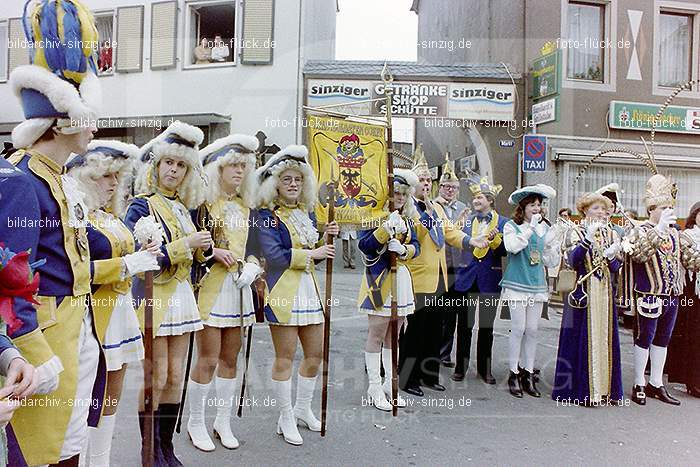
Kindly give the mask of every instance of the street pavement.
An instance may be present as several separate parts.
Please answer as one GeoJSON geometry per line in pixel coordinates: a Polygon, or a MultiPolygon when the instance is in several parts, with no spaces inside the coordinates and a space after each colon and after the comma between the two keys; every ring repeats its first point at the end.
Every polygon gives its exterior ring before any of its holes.
{"type": "MultiPolygon", "coordinates": [[[[650,399],[645,407],[637,406],[628,399],[633,379],[632,335],[628,330],[621,330],[623,380],[626,398],[624,406],[590,408],[560,405],[550,399],[562,309],[554,307],[550,312],[551,320],[541,322],[537,362],[542,371],[541,391],[544,397],[516,399],[508,393],[506,382],[508,374],[507,352],[508,321],[496,320],[493,373],[498,380],[497,386],[488,386],[475,376],[474,359],[465,381],[457,383],[450,380],[451,368],[442,368],[441,383],[447,387],[447,392],[426,391],[422,399],[402,393],[411,405],[399,411],[398,418],[363,405],[367,385],[364,370],[364,345],[367,329],[366,318],[355,309],[362,269],[346,270],[336,263],[333,292],[336,305],[332,310],[328,428],[326,438],[299,427],[305,443],[297,447],[288,444],[275,432],[278,413],[269,383],[273,353],[268,325],[255,325],[252,361],[249,373],[248,407],[244,409],[242,418],[232,417],[233,430],[242,445],[236,450],[226,450],[215,439],[216,451],[209,453],[200,452],[190,444],[184,419],[182,433],[175,438],[176,452],[185,466],[261,465],[465,465],[700,465],[700,401],[686,394],[682,385],[669,385],[670,391],[683,402],[679,408],[650,399]]],[[[112,452],[112,466],[135,466],[140,464],[140,439],[137,416],[137,400],[142,368],[134,366],[128,369],[122,402],[119,408],[112,452]]],[[[213,387],[206,416],[210,432],[215,415],[213,387]]],[[[314,406],[320,419],[321,379],[319,375],[314,406]]],[[[322,282],[324,275],[321,269],[317,275],[322,282]]],[[[299,346],[296,365],[302,355],[299,346]]]]}

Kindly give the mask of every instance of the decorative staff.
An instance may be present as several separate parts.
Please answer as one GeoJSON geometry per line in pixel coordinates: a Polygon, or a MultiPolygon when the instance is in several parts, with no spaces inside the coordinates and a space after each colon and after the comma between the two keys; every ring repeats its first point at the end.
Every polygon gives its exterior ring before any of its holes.
{"type": "MultiPolygon", "coordinates": [[[[390,304],[391,310],[390,327],[391,331],[392,351],[391,355],[392,361],[392,373],[391,377],[392,385],[392,416],[396,417],[398,413],[396,401],[398,397],[398,315],[397,292],[397,254],[393,251],[389,251],[390,266],[391,300],[390,304]]],[[[388,167],[387,176],[388,179],[387,184],[390,190],[389,199],[389,212],[394,212],[393,181],[392,121],[392,103],[393,89],[391,85],[393,78],[389,71],[386,62],[381,73],[381,77],[384,83],[387,131],[387,136],[386,140],[387,148],[387,163],[388,167]]]]}
{"type": "MultiPolygon", "coordinates": [[[[321,427],[321,436],[325,438],[327,422],[328,387],[329,369],[329,356],[331,313],[332,286],[333,258],[326,258],[325,296],[324,319],[323,358],[323,365],[322,374],[323,384],[322,388],[321,427]]],[[[328,211],[327,224],[334,222],[335,212],[335,181],[332,177],[331,182],[328,186],[328,211]]],[[[327,245],[333,245],[335,236],[329,235],[327,238],[327,245]]]]}

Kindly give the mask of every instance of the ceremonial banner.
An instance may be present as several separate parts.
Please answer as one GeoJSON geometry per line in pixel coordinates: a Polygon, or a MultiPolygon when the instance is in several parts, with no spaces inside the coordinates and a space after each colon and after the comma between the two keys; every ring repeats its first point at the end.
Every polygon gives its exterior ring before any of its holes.
{"type": "Polygon", "coordinates": [[[381,126],[358,123],[330,117],[309,116],[308,121],[308,134],[309,160],[318,181],[320,202],[316,209],[317,221],[322,224],[327,220],[328,206],[323,198],[331,182],[335,182],[336,191],[335,206],[335,220],[340,224],[353,225],[360,229],[364,225],[369,225],[383,215],[383,208],[389,192],[387,185],[387,162],[385,128],[381,126]]]}

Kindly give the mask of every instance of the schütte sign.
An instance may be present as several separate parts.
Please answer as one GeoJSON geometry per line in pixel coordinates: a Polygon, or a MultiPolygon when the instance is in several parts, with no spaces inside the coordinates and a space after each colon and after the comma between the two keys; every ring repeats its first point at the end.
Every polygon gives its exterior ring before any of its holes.
{"type": "MultiPolygon", "coordinates": [[[[486,83],[402,82],[391,83],[392,97],[392,113],[395,117],[494,120],[501,121],[514,119],[514,85],[486,83]]],[[[370,102],[363,101],[385,97],[386,90],[383,82],[357,80],[333,80],[309,79],[307,85],[307,106],[320,107],[326,105],[340,105],[336,110],[359,115],[384,116],[386,105],[384,101],[370,102]],[[350,106],[341,105],[357,103],[350,106]]]]}

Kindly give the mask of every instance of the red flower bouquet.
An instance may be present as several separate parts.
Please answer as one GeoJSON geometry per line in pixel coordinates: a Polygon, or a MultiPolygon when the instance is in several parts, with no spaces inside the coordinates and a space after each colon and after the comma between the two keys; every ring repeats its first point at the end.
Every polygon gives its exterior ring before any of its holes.
{"type": "Polygon", "coordinates": [[[38,304],[34,297],[38,290],[39,282],[39,274],[33,270],[44,264],[46,260],[42,260],[29,264],[29,251],[15,253],[6,248],[0,242],[0,316],[8,326],[8,334],[11,335],[22,326],[23,322],[17,318],[14,308],[15,298],[20,298],[32,303],[38,304]]]}

